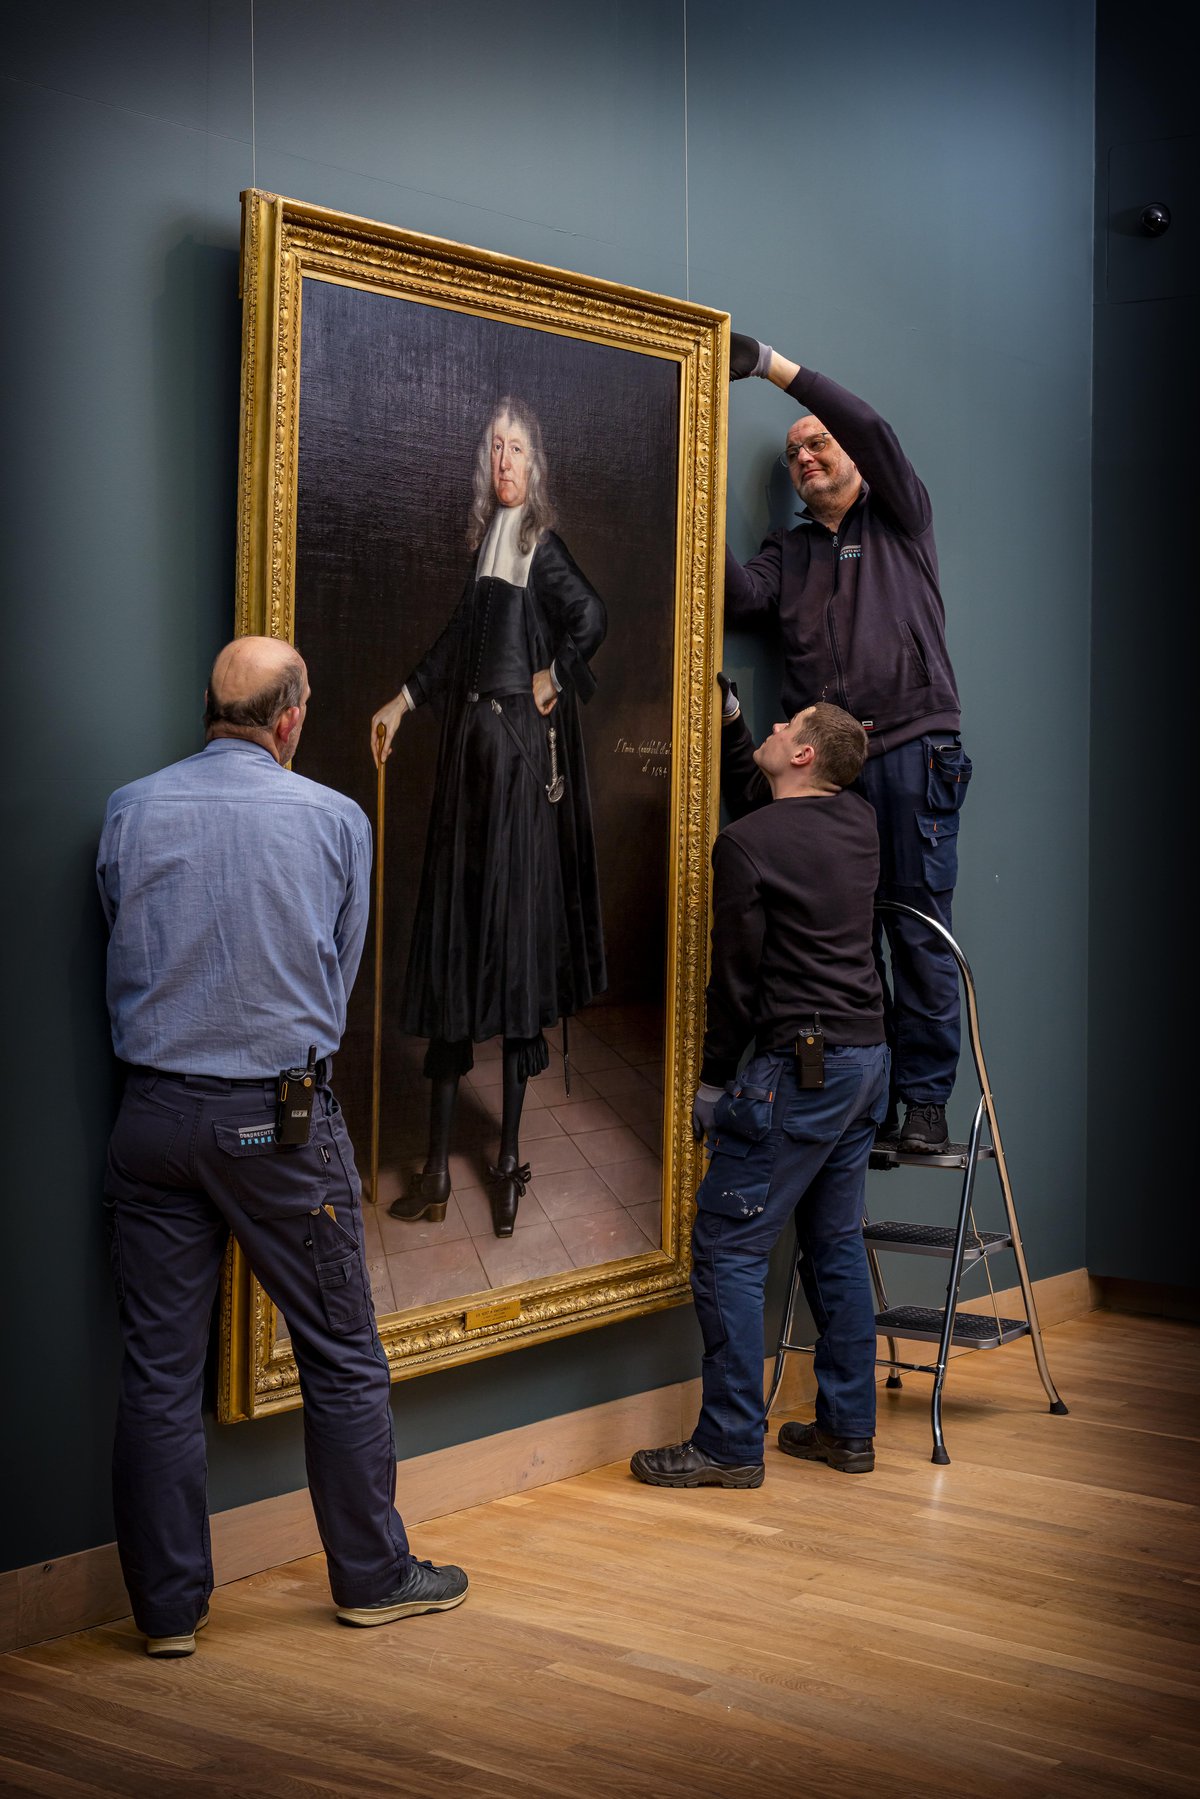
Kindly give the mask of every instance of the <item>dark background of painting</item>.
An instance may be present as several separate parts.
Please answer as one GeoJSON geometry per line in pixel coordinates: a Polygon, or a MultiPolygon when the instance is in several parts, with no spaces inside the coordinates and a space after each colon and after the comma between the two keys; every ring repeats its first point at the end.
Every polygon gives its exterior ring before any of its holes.
{"type": "MultiPolygon", "coordinates": [[[[370,748],[370,715],[393,695],[448,621],[475,559],[465,544],[476,448],[500,397],[519,394],[540,417],[560,537],[608,607],[608,634],[591,665],[598,691],[580,711],[589,769],[609,973],[608,1004],[663,997],[670,761],[620,749],[671,737],[678,439],[679,367],[671,361],[311,278],[303,285],[295,642],[308,661],[314,695],[295,767],[356,799],[375,823],[378,793],[370,748]]],[[[400,1007],[440,729],[440,709],[429,704],[403,720],[388,764],[384,863],[385,1033],[400,1007]]],[[[374,948],[372,935],[351,1004],[337,1081],[352,1131],[365,1146],[368,1127],[374,948]]],[[[384,1110],[406,1071],[385,1040],[384,1110]]]]}

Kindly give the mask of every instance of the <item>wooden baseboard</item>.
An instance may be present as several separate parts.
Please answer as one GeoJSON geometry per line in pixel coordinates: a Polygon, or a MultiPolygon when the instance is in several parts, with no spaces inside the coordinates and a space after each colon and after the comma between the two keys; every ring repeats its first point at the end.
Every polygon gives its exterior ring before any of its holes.
{"type": "Polygon", "coordinates": [[[1098,1277],[1094,1284],[1097,1290],[1097,1308],[1196,1323],[1200,1321],[1200,1288],[1147,1282],[1116,1277],[1098,1277]]]}
{"type": "MultiPolygon", "coordinates": [[[[695,1424],[701,1383],[694,1378],[405,1460],[398,1463],[398,1501],[409,1526],[579,1474],[630,1455],[639,1447],[683,1440],[695,1424]]],[[[114,1543],[0,1574],[0,1653],[62,1635],[71,1634],[128,1615],[129,1606],[114,1543]]],[[[214,1514],[211,1525],[216,1584],[222,1585],[319,1551],[320,1547],[307,1488],[214,1514]]],[[[1085,1269],[1034,1282],[1040,1322],[1045,1328],[1093,1309],[1097,1301],[1085,1269]]],[[[784,1411],[804,1405],[815,1392],[810,1358],[795,1356],[788,1361],[778,1403],[784,1411]]],[[[1019,1288],[997,1295],[1002,1308],[1019,1303],[1019,1288]]],[[[963,1303],[971,1311],[991,1309],[991,1295],[963,1303]]],[[[772,1362],[764,1364],[764,1382],[769,1380],[772,1362]]]]}

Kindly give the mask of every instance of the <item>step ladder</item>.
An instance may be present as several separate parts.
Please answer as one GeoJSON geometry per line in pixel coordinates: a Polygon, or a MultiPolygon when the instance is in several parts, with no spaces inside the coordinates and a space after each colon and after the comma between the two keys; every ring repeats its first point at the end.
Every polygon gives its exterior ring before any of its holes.
{"type": "MultiPolygon", "coordinates": [[[[995,1349],[1026,1336],[1031,1339],[1036,1365],[1053,1414],[1064,1415],[1069,1410],[1059,1396],[1049,1372],[981,1043],[974,981],[968,961],[952,935],[934,918],[898,901],[878,901],[876,911],[901,913],[919,921],[942,940],[956,960],[965,1000],[969,1038],[981,1093],[967,1144],[950,1143],[941,1154],[906,1154],[890,1142],[877,1142],[869,1161],[874,1170],[908,1166],[961,1171],[963,1178],[957,1221],[951,1226],[871,1220],[864,1214],[863,1233],[876,1300],[877,1333],[888,1340],[889,1355],[877,1363],[890,1369],[887,1388],[901,1387],[900,1370],[932,1374],[931,1422],[934,1464],[949,1464],[942,1426],[942,1395],[952,1351],[995,1349]],[[950,1262],[944,1307],[889,1306],[879,1256],[893,1252],[938,1257],[950,1262]],[[978,1231],[974,1221],[973,1198],[979,1164],[993,1162],[999,1179],[1007,1225],[1006,1231],[978,1231]],[[1007,1249],[1014,1253],[1025,1315],[1022,1319],[1000,1317],[988,1265],[990,1257],[1007,1249]],[[982,1265],[994,1300],[992,1314],[959,1312],[959,1290],[965,1273],[982,1265]],[[937,1343],[937,1357],[931,1362],[904,1361],[896,1348],[900,1339],[937,1343]]],[[[816,1345],[792,1341],[796,1310],[802,1298],[798,1244],[766,1407],[768,1416],[778,1394],[788,1353],[813,1354],[816,1345]]]]}

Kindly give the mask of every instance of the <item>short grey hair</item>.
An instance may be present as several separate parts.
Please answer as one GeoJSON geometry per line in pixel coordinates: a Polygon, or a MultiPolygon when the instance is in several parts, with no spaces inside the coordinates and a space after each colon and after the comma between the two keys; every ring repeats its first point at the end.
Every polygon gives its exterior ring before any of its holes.
{"type": "Polygon", "coordinates": [[[297,653],[277,681],[249,697],[225,703],[216,692],[211,678],[207,692],[204,723],[208,730],[219,724],[245,730],[270,730],[284,710],[302,705],[305,688],[305,668],[297,653]]]}

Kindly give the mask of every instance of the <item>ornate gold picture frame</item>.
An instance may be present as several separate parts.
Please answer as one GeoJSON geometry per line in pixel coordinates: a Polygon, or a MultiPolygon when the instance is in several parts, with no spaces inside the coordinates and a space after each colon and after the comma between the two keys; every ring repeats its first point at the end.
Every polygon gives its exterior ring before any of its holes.
{"type": "MultiPolygon", "coordinates": [[[[686,1302],[692,1200],[702,1167],[688,1114],[701,1060],[709,910],[709,847],[716,814],[716,698],[725,502],[728,315],[701,306],[439,240],[251,189],[241,197],[243,330],[236,629],[294,640],[308,661],[313,697],[296,771],[351,793],[373,818],[378,854],[371,928],[333,1081],[356,1141],[381,1338],[396,1379],[686,1302]],[[398,1023],[432,775],[435,706],[405,722],[382,778],[371,763],[370,718],[401,686],[461,588],[472,447],[504,397],[519,392],[536,407],[567,562],[604,597],[608,633],[594,661],[598,696],[581,712],[587,764],[569,777],[590,787],[609,986],[570,1020],[572,1058],[561,1029],[547,1030],[551,1060],[528,1153],[533,1184],[507,1244],[488,1229],[475,1146],[451,1162],[456,1194],[439,1225],[388,1223],[386,1200],[409,1189],[421,1074],[398,1023]],[[571,1217],[571,1184],[597,1195],[597,1216],[571,1217]],[[568,1172],[538,1177],[550,1161],[568,1172]]],[[[251,1419],[301,1403],[286,1327],[232,1245],[223,1288],[218,1416],[251,1419]]],[[[479,1145],[493,1125],[485,1044],[467,1081],[479,1145]]]]}

